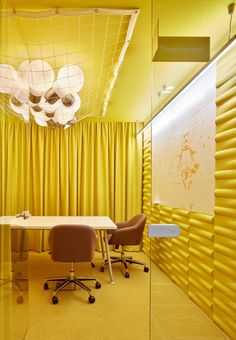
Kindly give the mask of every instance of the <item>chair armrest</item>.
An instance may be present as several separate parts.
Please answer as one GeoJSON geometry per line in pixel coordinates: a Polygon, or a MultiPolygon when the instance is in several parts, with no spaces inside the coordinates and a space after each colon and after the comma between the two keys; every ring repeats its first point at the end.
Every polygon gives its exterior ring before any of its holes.
{"type": "Polygon", "coordinates": [[[130,226],[126,223],[128,222],[117,222],[116,224],[118,229],[126,228],[130,226]]]}
{"type": "Polygon", "coordinates": [[[119,228],[113,233],[109,241],[109,244],[122,245],[126,245],[139,244],[138,236],[136,232],[136,226],[131,226],[124,228],[126,227],[119,228]]]}
{"type": "Polygon", "coordinates": [[[117,227],[117,229],[115,230],[109,230],[106,232],[110,235],[114,233],[115,231],[116,233],[118,229],[127,228],[128,226],[126,222],[118,222],[116,223],[115,223],[117,227]]]}

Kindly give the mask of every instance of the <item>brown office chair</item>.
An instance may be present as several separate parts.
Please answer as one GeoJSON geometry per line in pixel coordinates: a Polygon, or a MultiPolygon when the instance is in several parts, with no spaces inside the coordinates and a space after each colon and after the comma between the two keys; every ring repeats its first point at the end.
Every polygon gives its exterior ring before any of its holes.
{"type": "Polygon", "coordinates": [[[90,262],[93,258],[97,240],[95,231],[92,227],[85,225],[57,225],[52,228],[49,234],[49,247],[52,260],[58,262],[71,262],[71,266],[68,278],[55,278],[47,279],[44,285],[44,290],[48,290],[48,282],[52,281],[57,282],[57,286],[53,292],[52,303],[57,305],[58,301],[57,293],[72,282],[76,289],[76,285],[87,291],[89,294],[88,303],[95,303],[95,297],[90,294],[91,289],[85,285],[82,281],[87,281],[91,280],[96,282],[94,286],[98,289],[102,286],[94,277],[76,277],[74,270],[74,262],[90,262]]]}
{"type": "MultiPolygon", "coordinates": [[[[111,235],[108,242],[110,245],[114,245],[117,250],[120,244],[122,246],[121,255],[120,257],[111,257],[111,263],[115,263],[120,262],[124,265],[125,269],[125,273],[124,274],[125,278],[129,278],[130,275],[128,271],[128,263],[133,264],[131,263],[142,265],[144,266],[144,271],[148,273],[149,269],[144,262],[137,261],[132,259],[132,257],[125,257],[124,246],[127,245],[138,245],[142,242],[143,233],[146,221],[146,216],[147,215],[143,214],[136,215],[126,222],[116,223],[118,229],[110,232],[111,235]]],[[[101,269],[102,273],[104,270],[104,266],[102,266],[101,269]]],[[[107,260],[105,260],[104,265],[108,264],[107,260]]]]}

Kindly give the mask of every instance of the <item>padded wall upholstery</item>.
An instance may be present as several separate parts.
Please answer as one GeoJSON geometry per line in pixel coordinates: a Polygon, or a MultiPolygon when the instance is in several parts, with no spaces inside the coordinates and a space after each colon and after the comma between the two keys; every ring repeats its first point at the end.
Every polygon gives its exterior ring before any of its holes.
{"type": "Polygon", "coordinates": [[[236,338],[236,225],[236,89],[236,51],[234,50],[217,65],[217,107],[216,130],[216,178],[215,201],[215,217],[199,213],[158,205],[152,205],[151,200],[151,127],[146,128],[143,134],[143,211],[147,216],[147,223],[177,223],[181,228],[181,234],[178,238],[170,239],[152,239],[150,253],[150,239],[148,239],[146,228],[143,244],[144,253],[151,254],[152,260],[203,310],[232,338],[236,338]]]}
{"type": "Polygon", "coordinates": [[[214,296],[213,300],[214,306],[214,311],[213,318],[232,338],[236,338],[236,239],[236,50],[221,61],[218,66],[217,89],[217,108],[216,131],[216,178],[215,201],[215,224],[214,229],[215,233],[214,244],[214,296]]]}

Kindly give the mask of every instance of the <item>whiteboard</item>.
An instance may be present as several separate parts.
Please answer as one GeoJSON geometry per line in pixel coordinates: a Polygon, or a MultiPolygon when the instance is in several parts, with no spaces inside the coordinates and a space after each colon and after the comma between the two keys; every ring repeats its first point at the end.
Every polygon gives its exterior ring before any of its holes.
{"type": "Polygon", "coordinates": [[[215,165],[215,147],[216,89],[216,70],[215,65],[213,65],[193,82],[162,110],[152,122],[152,196],[153,202],[174,207],[214,215],[215,165]]]}

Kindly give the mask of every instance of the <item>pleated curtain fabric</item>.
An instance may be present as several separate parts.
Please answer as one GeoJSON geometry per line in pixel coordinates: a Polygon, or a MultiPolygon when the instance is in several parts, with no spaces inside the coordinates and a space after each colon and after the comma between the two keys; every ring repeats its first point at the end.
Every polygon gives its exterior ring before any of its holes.
{"type": "MultiPolygon", "coordinates": [[[[66,130],[43,128],[33,123],[28,125],[18,120],[10,119],[0,122],[1,136],[1,144],[0,167],[1,171],[0,186],[0,207],[1,215],[14,215],[24,210],[30,210],[31,215],[107,215],[115,221],[123,221],[141,211],[142,148],[141,141],[137,136],[137,123],[84,122],[79,123],[66,130]]],[[[47,248],[47,233],[37,232],[30,232],[30,247],[39,251],[47,248]]]]}

